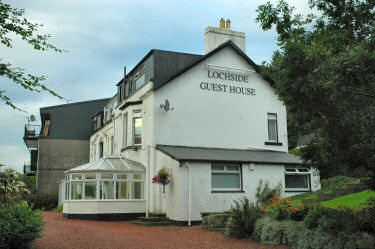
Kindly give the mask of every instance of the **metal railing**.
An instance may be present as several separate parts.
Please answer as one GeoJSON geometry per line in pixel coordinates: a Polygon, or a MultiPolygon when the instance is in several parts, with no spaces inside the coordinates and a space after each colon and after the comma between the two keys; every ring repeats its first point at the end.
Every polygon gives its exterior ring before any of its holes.
{"type": "Polygon", "coordinates": [[[41,129],[41,125],[26,124],[25,127],[24,139],[25,138],[38,138],[40,135],[41,129]]]}
{"type": "Polygon", "coordinates": [[[24,169],[23,170],[25,175],[29,176],[33,176],[36,175],[36,166],[32,166],[31,164],[26,164],[25,162],[24,167],[24,169]]]}

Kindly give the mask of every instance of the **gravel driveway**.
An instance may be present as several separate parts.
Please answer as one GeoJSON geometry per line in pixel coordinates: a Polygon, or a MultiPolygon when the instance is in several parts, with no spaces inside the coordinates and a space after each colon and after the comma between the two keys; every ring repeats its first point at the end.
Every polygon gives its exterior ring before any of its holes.
{"type": "Polygon", "coordinates": [[[286,249],[289,247],[273,246],[263,245],[252,240],[241,240],[230,238],[219,233],[202,230],[200,226],[184,227],[175,226],[161,227],[143,227],[135,225],[129,222],[105,222],[99,221],[69,220],[62,218],[62,213],[47,212],[43,212],[44,218],[47,222],[46,228],[44,232],[45,236],[34,241],[32,245],[32,249],[71,248],[164,248],[234,248],[238,249],[243,248],[281,248],[286,249]]]}

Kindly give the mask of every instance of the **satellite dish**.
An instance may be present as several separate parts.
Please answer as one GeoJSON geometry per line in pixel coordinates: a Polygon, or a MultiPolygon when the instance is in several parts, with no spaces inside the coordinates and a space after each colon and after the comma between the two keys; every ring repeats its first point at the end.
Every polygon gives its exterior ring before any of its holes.
{"type": "Polygon", "coordinates": [[[166,99],[164,104],[161,104],[160,107],[162,108],[167,112],[170,110],[172,110],[175,109],[170,107],[170,103],[169,103],[168,99],[166,99]]]}
{"type": "Polygon", "coordinates": [[[36,121],[36,117],[33,115],[30,116],[30,121],[36,121]]]}

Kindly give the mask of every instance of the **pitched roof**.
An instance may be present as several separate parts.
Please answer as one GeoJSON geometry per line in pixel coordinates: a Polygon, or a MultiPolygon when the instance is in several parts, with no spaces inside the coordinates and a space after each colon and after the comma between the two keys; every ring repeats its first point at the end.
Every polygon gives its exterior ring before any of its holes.
{"type": "Polygon", "coordinates": [[[298,165],[302,163],[302,160],[298,157],[294,155],[283,152],[274,151],[266,150],[260,150],[254,149],[250,150],[228,149],[211,148],[191,147],[178,146],[164,145],[157,145],[156,148],[172,158],[181,162],[188,161],[225,162],[252,163],[269,164],[294,165],[298,165]]]}
{"type": "MultiPolygon", "coordinates": [[[[218,47],[194,62],[181,69],[181,70],[177,72],[164,82],[160,84],[161,85],[155,89],[157,89],[162,86],[166,84],[176,78],[182,74],[208,58],[214,54],[227,47],[231,47],[254,68],[257,73],[260,73],[261,71],[260,67],[247,56],[235,43],[230,40],[228,40],[228,41],[222,44],[218,47]]],[[[264,76],[264,79],[270,83],[272,85],[276,84],[275,83],[272,78],[268,76],[264,76]]]]}
{"type": "Polygon", "coordinates": [[[92,132],[92,121],[91,117],[100,110],[102,110],[109,99],[105,98],[106,99],[100,99],[74,103],[52,106],[40,108],[40,112],[42,119],[48,114],[50,119],[49,135],[46,137],[40,137],[47,139],[65,139],[84,140],[88,140],[92,132]]]}

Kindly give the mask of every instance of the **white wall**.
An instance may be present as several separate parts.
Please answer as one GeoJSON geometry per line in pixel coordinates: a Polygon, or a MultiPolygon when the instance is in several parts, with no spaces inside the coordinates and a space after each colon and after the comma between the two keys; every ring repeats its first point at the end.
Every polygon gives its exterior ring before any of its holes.
{"type": "Polygon", "coordinates": [[[116,200],[110,201],[112,200],[90,201],[80,201],[74,200],[76,201],[64,201],[63,207],[64,213],[69,214],[92,214],[115,213],[144,213],[146,209],[145,208],[145,200],[132,200],[122,201],[116,200]]]}
{"type": "MultiPolygon", "coordinates": [[[[287,151],[287,144],[286,109],[278,98],[270,84],[257,73],[229,70],[224,69],[224,71],[248,76],[248,83],[222,80],[208,78],[208,68],[203,62],[196,66],[159,89],[154,94],[154,144],[161,144],[187,146],[246,149],[256,148],[287,151]],[[201,82],[224,84],[230,86],[253,88],[256,92],[256,96],[213,91],[202,90],[200,86],[201,82]],[[278,121],[278,138],[282,146],[264,145],[268,138],[267,123],[267,112],[277,113],[278,121]],[[174,110],[166,112],[159,105],[164,103],[167,98],[174,110]]],[[[227,47],[206,60],[206,63],[236,68],[252,70],[251,66],[231,48],[227,47]]],[[[210,71],[222,71],[217,68],[209,67],[210,71]]]]}
{"type": "MultiPolygon", "coordinates": [[[[274,165],[256,164],[254,169],[250,169],[249,164],[242,164],[243,192],[222,193],[218,192],[214,193],[211,192],[211,163],[188,163],[190,168],[191,186],[191,220],[201,220],[201,212],[221,212],[229,210],[234,200],[238,200],[245,196],[252,202],[256,203],[256,190],[259,184],[259,180],[268,181],[272,186],[276,186],[280,181],[284,190],[285,184],[284,165],[274,165]]],[[[172,185],[167,194],[166,198],[179,198],[179,201],[171,202],[167,202],[171,207],[167,209],[167,214],[170,219],[188,221],[188,209],[189,205],[188,200],[188,186],[189,176],[187,166],[179,167],[178,182],[178,186],[172,185]],[[169,195],[178,191],[178,195],[169,195]]],[[[284,192],[280,195],[285,198],[302,192],[284,192]]],[[[312,181],[316,183],[319,177],[312,175],[312,181]]],[[[315,191],[316,187],[312,183],[312,190],[315,191]]]]}

